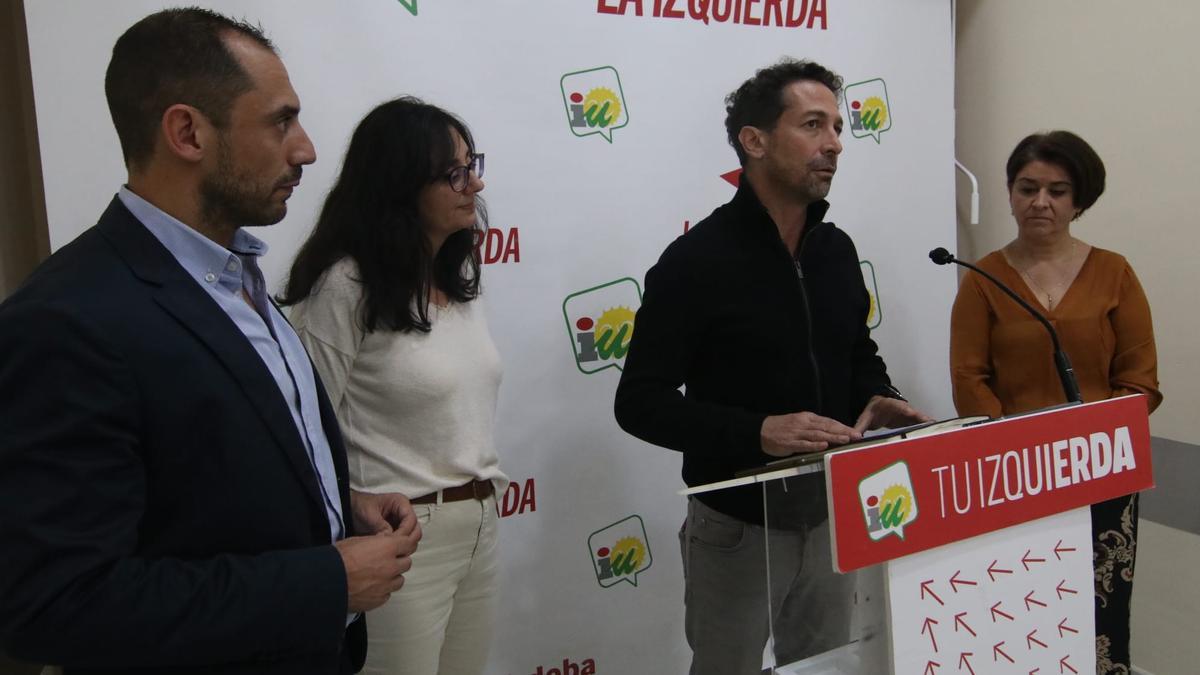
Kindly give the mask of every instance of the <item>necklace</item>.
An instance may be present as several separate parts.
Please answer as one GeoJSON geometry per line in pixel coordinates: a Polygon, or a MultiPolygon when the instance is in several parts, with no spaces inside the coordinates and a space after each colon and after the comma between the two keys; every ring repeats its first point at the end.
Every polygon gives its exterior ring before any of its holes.
{"type": "Polygon", "coordinates": [[[1071,245],[1064,257],[1062,265],[1057,266],[1052,262],[1050,266],[1056,273],[1052,283],[1038,283],[1031,273],[1034,264],[1025,265],[1017,268],[1018,273],[1029,285],[1036,295],[1045,295],[1046,299],[1045,306],[1047,310],[1053,310],[1057,299],[1060,303],[1063,296],[1078,273],[1078,269],[1075,264],[1077,242],[1072,240],[1071,245]],[[1062,268],[1066,268],[1066,275],[1061,272],[1062,268]]]}

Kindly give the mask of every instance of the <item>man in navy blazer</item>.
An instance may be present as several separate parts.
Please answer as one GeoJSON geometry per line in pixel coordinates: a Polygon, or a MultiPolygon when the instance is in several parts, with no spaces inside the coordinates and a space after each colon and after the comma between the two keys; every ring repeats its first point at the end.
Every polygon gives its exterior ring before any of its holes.
{"type": "Polygon", "coordinates": [[[361,668],[366,645],[362,613],[383,603],[402,583],[421,532],[404,496],[355,494],[348,489],[344,448],[330,404],[292,329],[267,297],[257,259],[266,246],[241,227],[277,223],[315,150],[298,120],[299,102],[282,63],[261,30],[203,9],[161,11],[135,24],[116,42],[105,88],[129,173],[128,182],[93,227],[49,258],[0,309],[0,649],[19,659],[63,665],[68,672],[343,674],[361,668]]]}

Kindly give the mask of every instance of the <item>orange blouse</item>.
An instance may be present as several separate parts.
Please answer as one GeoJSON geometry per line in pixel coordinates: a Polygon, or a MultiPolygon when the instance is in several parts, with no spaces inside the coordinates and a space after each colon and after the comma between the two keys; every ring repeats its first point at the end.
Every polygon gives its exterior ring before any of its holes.
{"type": "MultiPolygon", "coordinates": [[[[1085,403],[1133,393],[1145,393],[1150,412],[1162,401],[1157,375],[1156,354],[1150,311],[1143,289],[1128,262],[1120,254],[1093,247],[1075,280],[1053,310],[1046,310],[1000,251],[992,252],[977,263],[1040,311],[1055,328],[1074,369],[1085,403]]],[[[1045,328],[998,288],[972,270],[962,280],[953,308],[951,322],[950,361],[954,401],[959,415],[999,415],[1023,412],[1064,402],[1064,393],[1053,361],[1053,344],[1045,328]]]]}

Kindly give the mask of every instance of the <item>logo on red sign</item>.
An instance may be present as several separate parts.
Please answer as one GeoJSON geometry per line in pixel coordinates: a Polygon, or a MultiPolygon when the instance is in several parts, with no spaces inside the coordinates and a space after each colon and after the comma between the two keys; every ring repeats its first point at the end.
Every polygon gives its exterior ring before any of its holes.
{"type": "Polygon", "coordinates": [[[995,421],[946,432],[832,453],[824,458],[837,569],[849,571],[1153,487],[1148,418],[1144,397],[1137,395],[995,421]],[[919,503],[924,514],[920,527],[903,529],[917,518],[919,503]]]}

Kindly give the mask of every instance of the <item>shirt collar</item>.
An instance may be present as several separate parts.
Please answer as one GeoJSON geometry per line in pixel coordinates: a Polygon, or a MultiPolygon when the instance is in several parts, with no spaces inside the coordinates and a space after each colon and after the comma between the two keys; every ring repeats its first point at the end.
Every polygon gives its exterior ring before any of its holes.
{"type": "Polygon", "coordinates": [[[233,291],[240,291],[242,285],[243,257],[256,258],[265,254],[268,248],[266,243],[240,228],[236,229],[230,250],[222,247],[131,191],[123,185],[117,196],[126,207],[174,257],[191,277],[201,284],[211,286],[218,284],[233,291]]]}
{"type": "MultiPolygon", "coordinates": [[[[770,220],[765,207],[761,202],[746,176],[743,172],[733,201],[742,208],[757,211],[770,220]]],[[[806,211],[806,227],[814,226],[823,222],[824,218],[830,207],[830,203],[823,198],[809,204],[806,211]]]]}

